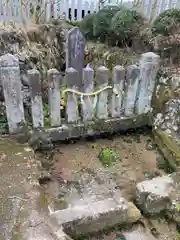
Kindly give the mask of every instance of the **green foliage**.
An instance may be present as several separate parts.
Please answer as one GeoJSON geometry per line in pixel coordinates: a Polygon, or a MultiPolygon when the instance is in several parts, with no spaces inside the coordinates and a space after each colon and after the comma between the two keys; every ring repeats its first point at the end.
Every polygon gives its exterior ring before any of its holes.
{"type": "Polygon", "coordinates": [[[135,10],[126,8],[123,4],[119,6],[107,6],[100,10],[99,12],[87,15],[81,22],[79,26],[81,30],[84,34],[87,39],[92,40],[97,39],[101,41],[101,42],[105,42],[111,45],[117,46],[117,43],[123,44],[119,41],[127,40],[128,37],[130,41],[133,36],[137,36],[137,32],[138,33],[145,28],[145,20],[143,16],[135,10]]]}
{"type": "Polygon", "coordinates": [[[126,240],[125,236],[119,231],[116,231],[116,240],[126,240]]]}
{"type": "Polygon", "coordinates": [[[145,25],[145,20],[143,16],[135,10],[133,9],[128,9],[124,7],[122,9],[115,14],[111,22],[111,28],[112,32],[116,35],[117,39],[118,40],[122,40],[122,41],[132,37],[137,36],[141,29],[143,29],[144,23],[145,25]]]}
{"type": "Polygon", "coordinates": [[[98,157],[99,157],[100,162],[104,165],[103,166],[107,167],[111,165],[111,164],[117,160],[118,156],[116,152],[112,149],[110,148],[105,148],[103,149],[102,149],[98,157]]]}
{"type": "Polygon", "coordinates": [[[120,8],[103,8],[105,9],[101,9],[97,14],[96,13],[93,19],[93,34],[94,36],[99,38],[101,41],[105,41],[107,39],[107,35],[110,34],[111,30],[110,25],[111,25],[111,21],[114,15],[118,12],[120,8]]]}
{"type": "Polygon", "coordinates": [[[160,34],[164,36],[172,35],[173,34],[177,33],[178,29],[179,29],[180,21],[180,9],[168,9],[161,13],[157,16],[153,23],[152,30],[152,31],[156,36],[156,34],[160,34]]]}
{"type": "MultiPolygon", "coordinates": [[[[85,53],[85,60],[86,64],[90,63],[92,68],[98,69],[96,68],[102,66],[105,66],[111,70],[116,65],[120,65],[127,66],[136,63],[138,58],[139,58],[139,55],[135,53],[134,52],[130,53],[125,49],[117,47],[111,47],[106,44],[100,43],[94,43],[90,42],[92,43],[87,43],[85,53]]],[[[110,80],[112,78],[111,74],[112,72],[111,71],[109,72],[110,76],[110,80]]]]}
{"type": "Polygon", "coordinates": [[[66,20],[65,22],[70,25],[74,27],[79,27],[81,22],[82,21],[78,21],[66,20]]]}
{"type": "Polygon", "coordinates": [[[95,14],[93,13],[94,14],[89,14],[85,16],[83,20],[80,22],[79,26],[82,32],[86,38],[90,40],[93,39],[93,21],[95,14]]]}
{"type": "Polygon", "coordinates": [[[176,205],[176,209],[179,213],[180,211],[180,203],[177,203],[176,205]]]}
{"type": "Polygon", "coordinates": [[[50,125],[49,118],[49,109],[48,104],[44,104],[43,106],[44,118],[44,123],[45,127],[48,127],[50,125]]]}
{"type": "Polygon", "coordinates": [[[6,133],[8,130],[8,125],[6,113],[6,109],[5,106],[1,105],[0,106],[0,133],[3,134],[1,133],[6,133]]]}

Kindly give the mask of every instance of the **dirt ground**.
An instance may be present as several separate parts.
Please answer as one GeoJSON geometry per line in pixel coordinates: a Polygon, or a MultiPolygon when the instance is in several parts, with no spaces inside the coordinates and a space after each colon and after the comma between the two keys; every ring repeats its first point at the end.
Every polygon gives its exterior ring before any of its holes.
{"type": "Polygon", "coordinates": [[[105,181],[111,180],[115,182],[119,190],[120,188],[122,195],[131,201],[134,196],[135,186],[137,182],[163,174],[163,171],[157,168],[156,160],[159,156],[158,152],[153,144],[150,134],[143,134],[143,132],[135,135],[132,132],[132,134],[116,136],[110,139],[98,139],[94,141],[78,141],[73,144],[66,144],[60,145],[60,150],[62,154],[57,153],[54,157],[54,168],[51,174],[56,178],[61,178],[69,181],[73,181],[79,177],[84,171],[97,175],[105,181]],[[108,167],[104,167],[99,160],[98,156],[102,148],[112,148],[118,155],[118,160],[108,167]]]}
{"type": "Polygon", "coordinates": [[[0,137],[0,239],[3,240],[14,239],[12,231],[16,222],[17,217],[22,206],[27,199],[29,192],[33,185],[33,182],[36,177],[36,165],[34,162],[34,156],[33,151],[29,148],[27,144],[21,145],[16,142],[4,137],[4,138],[0,137]],[[31,161],[31,165],[29,165],[31,161]]]}
{"type": "MultiPolygon", "coordinates": [[[[163,159],[153,142],[150,130],[144,129],[135,134],[134,132],[123,135],[118,135],[108,138],[102,138],[89,141],[77,141],[73,143],[66,144],[62,144],[58,147],[61,153],[56,153],[53,160],[54,164],[53,166],[52,175],[55,179],[60,181],[65,180],[66,182],[77,182],[87,171],[93,179],[94,178],[99,181],[103,181],[107,186],[110,182],[114,182],[116,187],[126,199],[133,201],[135,196],[135,183],[164,174],[164,170],[158,168],[159,160],[164,164],[163,159]],[[108,167],[104,167],[99,160],[98,156],[101,150],[101,149],[109,147],[118,153],[118,160],[108,167]]],[[[178,235],[175,224],[166,222],[166,219],[151,219],[149,220],[144,218],[143,223],[150,233],[151,235],[151,230],[156,232],[156,238],[160,240],[174,240],[178,239],[178,235]]],[[[83,240],[121,240],[124,238],[118,237],[117,233],[122,231],[118,229],[114,229],[113,231],[98,234],[83,238],[83,240]]],[[[51,190],[45,191],[49,194],[58,194],[61,188],[55,189],[54,184],[51,190]]],[[[67,206],[61,206],[62,209],[67,206]]],[[[135,230],[138,226],[134,226],[135,230]]]]}
{"type": "MultiPolygon", "coordinates": [[[[80,141],[74,144],[65,145],[60,145],[61,154],[56,154],[55,157],[57,161],[53,173],[56,178],[63,174],[65,179],[75,179],[83,173],[79,170],[83,170],[88,164],[88,168],[95,169],[98,174],[100,170],[103,178],[105,173],[108,173],[112,175],[107,175],[106,181],[111,176],[118,180],[125,179],[121,187],[124,191],[124,194],[128,195],[125,190],[125,186],[126,182],[139,181],[146,178],[148,171],[154,172],[158,171],[155,164],[158,154],[155,150],[151,151],[145,150],[145,147],[149,149],[154,146],[147,140],[151,137],[148,135],[140,134],[133,137],[135,135],[125,136],[116,136],[113,140],[99,139],[94,142],[86,142],[80,141]],[[104,168],[97,157],[101,148],[106,146],[116,148],[119,153],[120,158],[119,161],[109,168],[104,168]],[[140,158],[135,158],[132,153],[136,154],[140,158]],[[61,170],[62,174],[56,174],[61,170]],[[143,167],[140,165],[142,160],[143,167]],[[130,175],[131,179],[127,180],[130,175]],[[124,175],[121,177],[121,172],[124,175]],[[138,175],[135,174],[137,170],[138,175]]],[[[36,212],[32,205],[33,200],[36,194],[34,196],[33,179],[37,177],[37,165],[35,161],[33,152],[29,149],[27,145],[19,145],[12,142],[8,142],[4,139],[0,140],[0,167],[1,179],[0,184],[1,188],[0,195],[1,202],[0,207],[0,239],[11,239],[12,236],[12,231],[15,221],[17,212],[19,208],[19,200],[23,199],[28,201],[21,205],[28,204],[32,214],[36,212]]],[[[148,228],[150,229],[155,226],[160,234],[159,240],[173,240],[178,239],[175,224],[165,222],[165,220],[161,219],[159,221],[155,220],[154,224],[148,228]]],[[[104,232],[95,236],[90,236],[83,240],[114,240],[112,239],[120,240],[116,235],[119,231],[117,228],[109,233],[104,232]]],[[[38,212],[42,211],[46,215],[47,208],[43,191],[35,202],[37,204],[38,212]]],[[[24,230],[26,233],[31,234],[32,227],[24,230]]],[[[24,239],[16,237],[12,239],[24,239]]],[[[38,219],[36,215],[34,219],[38,219]]],[[[22,220],[22,227],[24,223],[22,220]]],[[[44,236],[42,230],[41,234],[44,236]]],[[[29,216],[32,218],[31,213],[29,216]]]]}
{"type": "MultiPolygon", "coordinates": [[[[95,179],[98,183],[100,187],[96,188],[95,191],[101,192],[100,195],[106,192],[100,188],[104,186],[104,185],[109,186],[108,192],[113,188],[120,192],[122,196],[131,201],[134,201],[135,197],[135,189],[136,183],[148,179],[165,174],[164,168],[162,170],[162,165],[165,165],[165,161],[158,151],[151,135],[151,130],[147,129],[141,129],[140,131],[132,132],[125,135],[108,136],[108,138],[101,138],[88,140],[80,140],[59,145],[58,150],[53,156],[53,166],[51,169],[52,176],[56,181],[56,185],[50,183],[45,190],[45,195],[51,196],[51,199],[58,196],[59,199],[64,198],[64,193],[62,193],[62,187],[65,181],[68,191],[72,193],[72,189],[68,183],[73,183],[77,186],[78,181],[84,177],[95,179]],[[98,157],[101,150],[106,147],[113,149],[118,155],[117,160],[108,167],[103,166],[98,157]],[[161,165],[161,170],[159,167],[161,165]]],[[[143,231],[148,231],[150,236],[154,235],[155,239],[164,240],[175,240],[179,239],[175,224],[170,222],[163,218],[159,219],[151,219],[143,218],[143,231]]],[[[117,234],[121,233],[121,229],[116,228],[109,232],[103,232],[80,239],[87,240],[123,240],[123,238],[117,234]]],[[[58,200],[58,204],[54,200],[53,205],[54,209],[67,208],[66,201],[62,202],[58,200]]],[[[90,181],[90,184],[88,181],[83,190],[87,188],[93,190],[93,186],[94,182],[90,181]]],[[[136,229],[140,227],[142,228],[142,224],[133,226],[136,229]]],[[[81,192],[79,192],[77,198],[81,198],[80,196],[81,192]]],[[[74,204],[79,204],[77,200],[74,204]]],[[[133,239],[136,240],[137,236],[133,239]]],[[[127,231],[124,228],[123,231],[127,231]]]]}

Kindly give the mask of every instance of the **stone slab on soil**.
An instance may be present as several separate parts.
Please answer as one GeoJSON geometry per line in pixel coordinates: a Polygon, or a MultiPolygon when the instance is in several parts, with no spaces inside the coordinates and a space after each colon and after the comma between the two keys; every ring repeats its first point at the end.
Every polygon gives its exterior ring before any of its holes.
{"type": "Polygon", "coordinates": [[[178,189],[177,183],[178,183],[175,176],[177,176],[176,174],[172,174],[170,175],[154,178],[151,180],[147,180],[137,184],[136,188],[137,192],[137,201],[138,205],[143,212],[147,214],[153,215],[158,214],[165,211],[168,214],[172,213],[173,210],[173,215],[179,210],[173,207],[174,203],[174,202],[178,202],[178,192],[180,196],[180,192],[178,189]]]}
{"type": "Polygon", "coordinates": [[[111,227],[117,224],[125,224],[123,223],[129,224],[137,221],[141,216],[140,212],[133,203],[129,203],[123,198],[116,199],[114,198],[110,198],[100,201],[94,202],[90,204],[76,206],[61,210],[57,211],[51,212],[51,216],[57,220],[58,224],[62,225],[65,231],[66,232],[71,235],[77,235],[86,234],[92,232],[96,232],[106,228],[111,227]]]}
{"type": "Polygon", "coordinates": [[[60,226],[62,226],[67,233],[73,236],[75,235],[88,234],[86,233],[96,232],[108,227],[111,227],[117,224],[130,223],[136,222],[141,216],[140,212],[132,202],[129,202],[122,197],[121,191],[117,188],[117,184],[113,180],[108,178],[108,170],[106,170],[106,174],[101,175],[100,171],[96,172],[87,168],[87,169],[80,173],[71,181],[62,184],[58,190],[59,182],[57,185],[55,182],[49,183],[49,208],[51,217],[55,218],[60,226]],[[56,198],[57,202],[53,199],[56,198]],[[54,192],[54,197],[52,197],[54,192]]]}

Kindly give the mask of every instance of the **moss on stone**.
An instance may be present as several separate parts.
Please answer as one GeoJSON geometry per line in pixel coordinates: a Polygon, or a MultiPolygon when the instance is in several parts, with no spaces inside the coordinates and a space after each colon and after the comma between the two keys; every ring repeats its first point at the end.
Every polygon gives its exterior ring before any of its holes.
{"type": "Polygon", "coordinates": [[[174,138],[174,136],[169,136],[169,134],[165,131],[153,130],[153,132],[155,139],[156,144],[157,144],[160,151],[164,156],[165,158],[168,162],[173,171],[176,171],[178,166],[180,165],[180,144],[178,139],[174,138]]]}

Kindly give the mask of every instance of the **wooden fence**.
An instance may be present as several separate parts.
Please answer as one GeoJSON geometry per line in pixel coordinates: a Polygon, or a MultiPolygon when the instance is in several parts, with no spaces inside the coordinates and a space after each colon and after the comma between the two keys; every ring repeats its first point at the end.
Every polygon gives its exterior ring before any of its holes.
{"type": "MultiPolygon", "coordinates": [[[[77,82],[79,84],[79,74],[74,68],[67,68],[65,77],[67,89],[60,90],[60,86],[63,79],[60,73],[55,69],[51,69],[47,71],[49,86],[49,111],[50,127],[46,129],[54,140],[62,140],[71,137],[75,137],[87,135],[91,135],[102,132],[124,130],[128,128],[141,126],[147,124],[147,118],[148,114],[151,109],[151,100],[155,84],[155,80],[159,65],[159,56],[151,52],[142,54],[139,66],[133,65],[128,66],[126,69],[122,66],[115,66],[111,75],[107,68],[103,66],[96,69],[95,71],[88,66],[83,69],[83,86],[84,92],[78,92],[77,82]],[[60,101],[63,93],[66,97],[66,118],[62,120],[60,101]]],[[[23,103],[23,95],[21,87],[19,64],[18,59],[13,55],[7,54],[0,57],[0,75],[2,82],[5,99],[6,110],[9,128],[9,132],[13,134],[21,131],[21,127],[25,122],[23,103]]],[[[42,95],[41,91],[40,74],[38,70],[33,69],[28,71],[28,75],[30,84],[31,98],[31,107],[33,128],[44,128],[44,119],[42,95]]]]}

